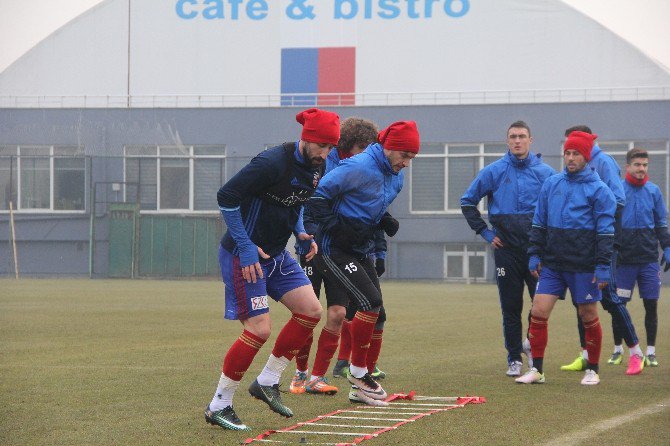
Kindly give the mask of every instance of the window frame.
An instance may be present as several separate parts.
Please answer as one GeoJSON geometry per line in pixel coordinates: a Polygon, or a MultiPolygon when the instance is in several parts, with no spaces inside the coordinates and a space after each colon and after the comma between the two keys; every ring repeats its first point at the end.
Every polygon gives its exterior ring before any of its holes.
{"type": "MultiPolygon", "coordinates": [[[[195,164],[197,160],[212,159],[223,161],[222,176],[222,184],[226,182],[228,178],[227,148],[226,144],[196,144],[177,146],[179,145],[128,145],[123,147],[123,192],[124,202],[128,199],[127,191],[128,173],[127,160],[132,159],[156,159],[156,209],[141,209],[140,214],[178,214],[209,215],[218,213],[218,209],[204,210],[194,210],[196,200],[195,193],[195,164]],[[188,159],[188,208],[161,208],[161,160],[169,159],[188,159]],[[223,148],[223,154],[210,154],[204,155],[196,153],[198,148],[223,148]],[[152,154],[128,154],[129,150],[142,148],[155,150],[152,154]],[[169,151],[175,149],[186,150],[188,154],[161,154],[161,150],[169,151]]],[[[141,187],[141,183],[138,177],[138,187],[141,187]]]]}
{"type": "MultiPolygon", "coordinates": [[[[409,197],[409,212],[413,215],[461,215],[460,205],[458,208],[449,208],[449,159],[456,158],[468,158],[477,157],[478,168],[477,172],[481,171],[485,166],[485,157],[494,157],[498,159],[505,155],[506,151],[501,153],[497,152],[486,153],[485,149],[487,145],[501,144],[498,142],[459,142],[457,143],[429,143],[432,145],[443,145],[444,149],[443,153],[419,154],[416,157],[421,159],[432,158],[443,158],[444,176],[444,182],[445,186],[443,208],[442,210],[423,210],[419,211],[413,209],[413,202],[414,198],[413,191],[413,165],[410,165],[409,174],[409,182],[410,186],[409,197]],[[449,153],[449,148],[468,147],[473,147],[478,146],[478,153],[452,154],[449,153]]],[[[485,196],[478,204],[479,211],[483,214],[487,214],[485,196]]]]}
{"type": "Polygon", "coordinates": [[[481,249],[469,250],[473,247],[465,243],[460,251],[453,246],[443,244],[443,280],[451,282],[480,283],[484,283],[488,282],[489,258],[489,247],[481,243],[481,249]],[[461,257],[463,275],[460,277],[448,277],[449,256],[454,257],[461,257]],[[484,259],[483,270],[483,276],[471,277],[469,273],[470,267],[469,257],[481,257],[484,259]]]}
{"type": "MultiPolygon", "coordinates": [[[[486,147],[494,145],[505,146],[503,142],[488,141],[489,142],[425,143],[431,146],[443,146],[443,153],[418,154],[416,159],[443,158],[444,186],[444,201],[442,210],[414,210],[414,186],[413,182],[414,164],[410,165],[408,177],[409,183],[409,215],[461,215],[461,208],[449,208],[449,158],[465,158],[478,157],[478,172],[485,167],[486,157],[494,157],[498,159],[507,154],[507,149],[503,152],[486,152],[486,147]],[[479,146],[478,152],[470,154],[449,154],[449,147],[463,147],[465,146],[479,146]]],[[[665,144],[665,149],[648,150],[650,157],[665,157],[665,163],[666,175],[665,184],[660,184],[651,177],[651,181],[658,185],[664,196],[666,207],[670,208],[670,141],[661,139],[650,139],[632,140],[608,140],[598,141],[599,145],[604,148],[609,144],[627,144],[628,148],[625,152],[620,151],[612,152],[605,150],[607,154],[614,156],[625,156],[626,151],[634,147],[644,147],[648,143],[665,144]]],[[[487,215],[486,196],[478,203],[478,209],[482,215],[487,215]]],[[[562,153],[564,140],[560,141],[558,153],[562,153]]],[[[559,155],[561,170],[564,166],[562,156],[559,155]]],[[[622,179],[625,171],[622,166],[622,179]]]]}
{"type": "MultiPolygon", "coordinates": [[[[10,155],[0,155],[3,158],[15,158],[15,171],[14,176],[16,184],[16,203],[13,202],[13,212],[19,214],[85,214],[88,212],[90,195],[91,163],[91,157],[85,154],[85,150],[83,146],[69,145],[51,145],[31,144],[27,145],[17,144],[7,144],[2,147],[15,149],[14,154],[10,155]],[[55,158],[62,158],[83,159],[84,163],[83,205],[83,209],[55,209],[56,200],[55,194],[56,176],[55,158]],[[49,162],[49,208],[24,208],[21,203],[23,193],[24,193],[21,182],[22,178],[22,159],[29,159],[30,158],[48,158],[49,162]],[[26,149],[41,149],[45,150],[45,154],[35,155],[21,155],[21,148],[26,149]],[[60,154],[54,154],[59,149],[74,149],[75,152],[81,152],[72,155],[60,154]]],[[[8,214],[10,209],[0,209],[0,214],[8,214]]]]}
{"type": "MultiPolygon", "coordinates": [[[[637,147],[645,149],[652,160],[657,156],[665,156],[665,176],[666,174],[665,184],[661,185],[654,178],[650,178],[650,181],[657,185],[661,191],[663,196],[666,208],[670,208],[670,140],[660,140],[649,139],[645,140],[597,140],[598,145],[601,149],[609,144],[627,145],[626,151],[616,151],[602,150],[607,154],[613,157],[620,156],[625,159],[626,153],[633,148],[637,147]],[[649,150],[644,147],[649,143],[658,143],[665,144],[665,149],[661,150],[649,150]]],[[[620,165],[622,180],[625,176],[625,162],[624,165],[620,165]]],[[[563,138],[560,145],[559,152],[562,153],[565,141],[563,138]]],[[[560,164],[562,170],[564,167],[564,159],[560,156],[560,164]]]]}

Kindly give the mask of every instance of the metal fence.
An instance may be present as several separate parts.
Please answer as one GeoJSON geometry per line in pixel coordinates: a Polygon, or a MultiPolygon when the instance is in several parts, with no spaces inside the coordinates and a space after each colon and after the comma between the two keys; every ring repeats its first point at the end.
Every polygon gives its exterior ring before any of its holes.
{"type": "Polygon", "coordinates": [[[10,95],[0,96],[0,108],[239,108],[262,107],[351,106],[453,105],[492,104],[537,103],[565,103],[663,100],[670,100],[670,86],[650,87],[646,86],[567,89],[472,91],[344,93],[237,94],[211,95],[60,95],[10,95]]]}

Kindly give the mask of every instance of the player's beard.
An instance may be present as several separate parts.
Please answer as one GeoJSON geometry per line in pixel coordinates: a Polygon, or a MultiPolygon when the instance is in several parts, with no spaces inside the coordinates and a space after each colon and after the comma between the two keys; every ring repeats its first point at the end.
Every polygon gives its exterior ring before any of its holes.
{"type": "Polygon", "coordinates": [[[323,159],[319,157],[310,157],[307,149],[307,145],[306,144],[303,148],[302,155],[308,168],[312,168],[312,169],[316,168],[321,167],[324,163],[323,159]]]}

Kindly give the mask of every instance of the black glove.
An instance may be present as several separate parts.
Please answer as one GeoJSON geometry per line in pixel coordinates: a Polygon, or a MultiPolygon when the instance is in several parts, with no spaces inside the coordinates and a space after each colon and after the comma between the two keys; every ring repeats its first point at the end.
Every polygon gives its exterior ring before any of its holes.
{"type": "Polygon", "coordinates": [[[380,277],[384,274],[385,270],[385,260],[382,258],[377,258],[375,261],[375,269],[378,277],[380,277]]]}
{"type": "Polygon", "coordinates": [[[331,231],[332,239],[336,247],[346,252],[353,252],[353,246],[359,244],[360,240],[359,234],[354,230],[350,227],[346,225],[336,225],[331,231]]]}
{"type": "Polygon", "coordinates": [[[384,231],[389,237],[393,237],[397,232],[399,228],[399,222],[389,214],[387,212],[381,219],[379,224],[379,228],[384,230],[384,231]]]}
{"type": "Polygon", "coordinates": [[[665,263],[664,272],[667,272],[670,268],[670,261],[668,261],[670,258],[670,248],[666,248],[662,251],[664,252],[661,254],[660,262],[659,262],[662,267],[665,263]]]}

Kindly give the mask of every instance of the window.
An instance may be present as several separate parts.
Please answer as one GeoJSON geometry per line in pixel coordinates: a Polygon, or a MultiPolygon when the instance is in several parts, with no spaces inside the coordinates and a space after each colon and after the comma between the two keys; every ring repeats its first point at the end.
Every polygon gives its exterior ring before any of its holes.
{"type": "MultiPolygon", "coordinates": [[[[507,147],[503,144],[422,144],[420,153],[411,163],[411,212],[418,213],[435,213],[460,212],[460,199],[463,194],[479,171],[484,167],[503,156],[507,151],[507,147]]],[[[485,209],[485,199],[480,204],[481,210],[485,209]]]]}
{"type": "Polygon", "coordinates": [[[647,150],[650,158],[648,174],[651,182],[655,183],[660,189],[665,199],[666,207],[669,202],[670,183],[668,175],[669,163],[669,154],[668,141],[643,141],[597,141],[600,148],[605,152],[611,155],[617,162],[621,170],[621,177],[625,177],[626,154],[629,150],[635,147],[641,148],[647,150]]]}
{"type": "Polygon", "coordinates": [[[482,282],[486,280],[488,263],[486,246],[482,244],[445,244],[444,267],[444,278],[451,281],[482,282]]]}
{"type": "Polygon", "coordinates": [[[225,146],[138,146],[140,147],[125,147],[125,201],[139,200],[141,209],[155,211],[217,211],[216,192],[225,181],[225,146]]]}
{"type": "MultiPolygon", "coordinates": [[[[412,162],[410,169],[410,212],[415,213],[460,213],[460,198],[481,169],[497,160],[508,152],[507,146],[501,143],[460,144],[441,143],[422,144],[420,153],[412,162]]],[[[623,177],[625,169],[625,154],[630,148],[637,147],[648,149],[651,159],[649,170],[650,179],[660,187],[667,201],[670,194],[670,167],[668,141],[599,141],[600,147],[615,158],[621,167],[623,177]]],[[[543,161],[558,171],[563,169],[563,161],[561,147],[555,151],[541,154],[543,161]]],[[[484,196],[479,205],[480,212],[486,212],[487,200],[484,196]]],[[[539,153],[532,147],[533,153],[539,153]]]]}
{"type": "Polygon", "coordinates": [[[82,148],[45,146],[0,146],[0,211],[8,210],[10,200],[15,210],[22,211],[84,211],[86,199],[87,161],[82,148]]]}
{"type": "Polygon", "coordinates": [[[18,190],[17,185],[17,162],[18,160],[16,147],[0,147],[0,211],[4,211],[9,210],[9,204],[11,200],[14,210],[17,206],[17,194],[18,190]]]}

